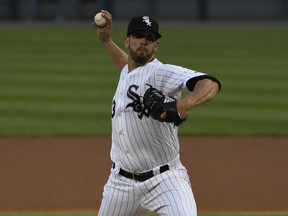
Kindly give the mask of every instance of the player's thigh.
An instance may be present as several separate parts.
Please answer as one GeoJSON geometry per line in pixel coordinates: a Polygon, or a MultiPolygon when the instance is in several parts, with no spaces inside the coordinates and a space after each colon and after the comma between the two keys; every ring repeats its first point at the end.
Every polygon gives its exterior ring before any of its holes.
{"type": "Polygon", "coordinates": [[[158,198],[160,202],[164,204],[157,211],[159,215],[163,215],[192,216],[196,216],[197,212],[196,205],[194,197],[190,184],[187,180],[180,178],[170,178],[172,179],[165,180],[161,185],[163,192],[158,198]]]}
{"type": "Polygon", "coordinates": [[[126,216],[131,215],[131,216],[145,215],[146,211],[141,207],[139,199],[136,195],[137,191],[136,192],[133,185],[127,181],[122,177],[112,173],[109,178],[109,179],[104,188],[103,196],[98,216],[126,216]]]}
{"type": "Polygon", "coordinates": [[[150,180],[145,186],[149,192],[145,195],[145,197],[142,201],[143,206],[151,211],[156,211],[160,215],[164,215],[175,216],[173,215],[182,216],[196,216],[197,214],[196,204],[189,179],[186,169],[181,169],[168,171],[161,174],[150,180]],[[151,186],[150,189],[148,183],[150,183],[151,186]]]}
{"type": "Polygon", "coordinates": [[[138,216],[147,215],[147,211],[143,209],[140,205],[136,204],[135,203],[134,201],[124,200],[116,200],[112,198],[107,198],[103,197],[98,216],[138,216]]]}

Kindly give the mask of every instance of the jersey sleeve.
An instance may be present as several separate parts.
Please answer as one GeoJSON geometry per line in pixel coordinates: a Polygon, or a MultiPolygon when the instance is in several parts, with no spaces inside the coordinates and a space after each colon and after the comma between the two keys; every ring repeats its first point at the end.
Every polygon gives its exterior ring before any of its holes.
{"type": "Polygon", "coordinates": [[[192,80],[199,80],[209,75],[207,75],[207,74],[193,70],[178,66],[166,64],[162,64],[157,70],[156,77],[155,76],[157,86],[164,94],[169,95],[174,95],[182,91],[189,91],[191,87],[187,87],[187,83],[193,84],[192,80]]]}

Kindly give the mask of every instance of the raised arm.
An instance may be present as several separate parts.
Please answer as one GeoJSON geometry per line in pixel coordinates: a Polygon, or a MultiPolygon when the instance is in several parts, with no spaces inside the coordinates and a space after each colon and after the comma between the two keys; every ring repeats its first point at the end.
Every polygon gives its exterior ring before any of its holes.
{"type": "Polygon", "coordinates": [[[103,10],[101,11],[103,18],[105,18],[107,22],[107,24],[106,26],[101,28],[99,27],[93,22],[93,26],[97,31],[98,36],[100,40],[119,69],[122,70],[122,69],[128,62],[128,55],[119,47],[115,44],[111,38],[112,30],[112,15],[107,11],[103,10]]]}

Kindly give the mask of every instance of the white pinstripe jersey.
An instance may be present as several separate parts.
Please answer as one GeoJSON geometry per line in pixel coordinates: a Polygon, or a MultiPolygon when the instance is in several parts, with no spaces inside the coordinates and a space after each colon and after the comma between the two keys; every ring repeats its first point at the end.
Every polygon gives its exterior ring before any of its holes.
{"type": "Polygon", "coordinates": [[[144,172],[152,169],[158,166],[166,164],[176,158],[179,154],[178,128],[169,123],[163,123],[149,117],[142,103],[142,98],[145,92],[149,88],[148,84],[161,91],[164,95],[180,99],[182,91],[187,91],[186,82],[190,79],[197,76],[205,75],[204,73],[198,72],[185,68],[173,65],[163,64],[155,58],[153,61],[128,73],[128,66],[126,65],[121,72],[117,89],[113,98],[112,109],[112,146],[110,154],[112,161],[127,171],[134,172],[144,172]]]}

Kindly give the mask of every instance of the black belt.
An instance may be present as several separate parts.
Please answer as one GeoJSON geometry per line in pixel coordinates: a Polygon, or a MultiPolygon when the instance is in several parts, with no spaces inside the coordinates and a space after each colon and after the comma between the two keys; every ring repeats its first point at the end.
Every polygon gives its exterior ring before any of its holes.
{"type": "MultiPolygon", "coordinates": [[[[124,170],[120,168],[119,174],[127,178],[142,182],[147,180],[154,176],[153,170],[147,171],[149,172],[141,173],[131,173],[124,170]]],[[[168,170],[169,170],[169,165],[164,165],[160,167],[160,173],[162,173],[168,170]]],[[[113,170],[115,167],[115,163],[113,163],[113,170]]]]}

